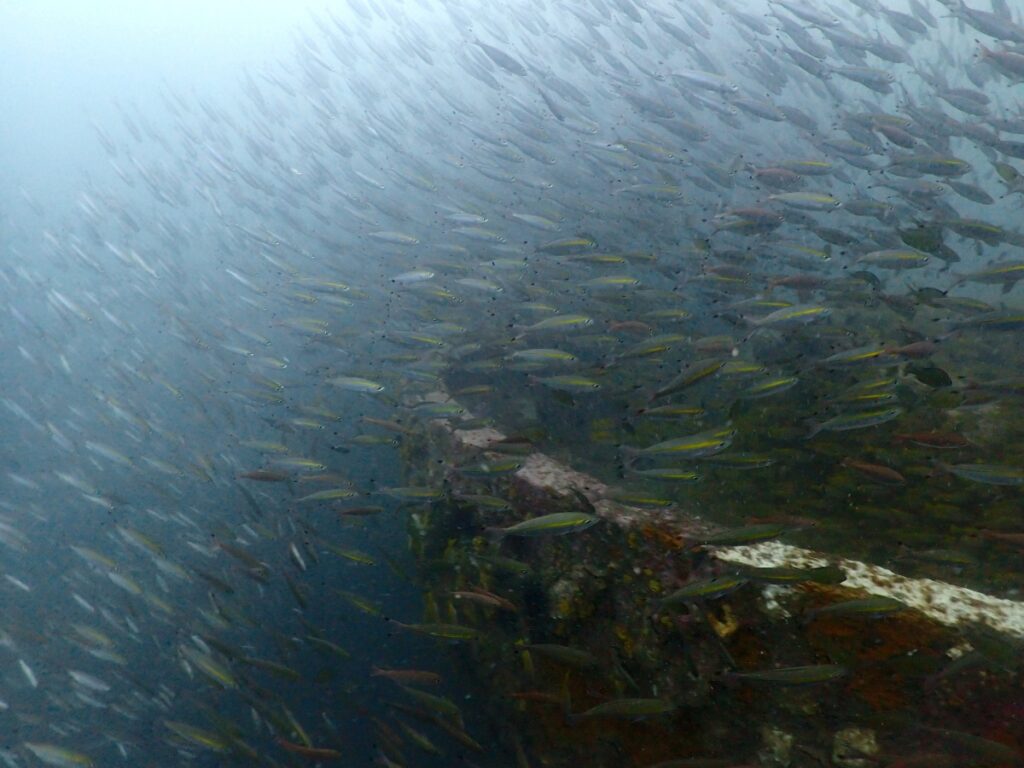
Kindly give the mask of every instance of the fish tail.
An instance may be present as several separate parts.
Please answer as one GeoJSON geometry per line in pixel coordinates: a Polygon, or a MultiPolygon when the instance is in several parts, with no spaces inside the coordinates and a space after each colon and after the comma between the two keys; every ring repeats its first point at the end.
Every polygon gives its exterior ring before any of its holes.
{"type": "Polygon", "coordinates": [[[816,436],[823,430],[823,424],[809,419],[807,423],[810,429],[807,435],[803,438],[805,441],[813,439],[816,436]]]}
{"type": "Polygon", "coordinates": [[[641,455],[640,449],[624,445],[620,447],[624,468],[631,469],[641,455]]]}
{"type": "Polygon", "coordinates": [[[563,678],[560,692],[562,712],[565,721],[569,724],[574,724],[578,721],[578,717],[572,713],[572,706],[571,695],[569,689],[569,679],[570,673],[567,671],[563,678]]]}
{"type": "MultiPolygon", "coordinates": [[[[758,327],[756,327],[749,333],[736,343],[737,348],[748,343],[762,328],[758,324],[758,327]]],[[[759,323],[759,320],[753,321],[755,325],[759,323]]]]}
{"type": "Polygon", "coordinates": [[[715,680],[724,686],[731,689],[736,688],[739,680],[736,676],[736,670],[729,670],[720,674],[715,680]]]}
{"type": "Polygon", "coordinates": [[[491,541],[493,543],[500,543],[504,538],[506,533],[504,529],[496,526],[489,526],[484,529],[485,533],[491,541]]]}

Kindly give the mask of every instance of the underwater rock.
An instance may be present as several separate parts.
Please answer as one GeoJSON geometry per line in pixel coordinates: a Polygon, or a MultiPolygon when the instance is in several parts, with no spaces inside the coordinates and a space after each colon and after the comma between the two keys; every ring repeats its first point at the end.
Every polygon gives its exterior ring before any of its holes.
{"type": "Polygon", "coordinates": [[[994,597],[977,591],[931,579],[917,579],[905,577],[883,567],[843,558],[837,558],[776,542],[766,542],[754,545],[717,548],[714,557],[725,562],[756,567],[792,567],[811,568],[831,564],[837,565],[847,573],[843,588],[863,590],[871,595],[886,596],[897,600],[942,624],[953,627],[978,623],[1017,637],[1024,637],[1024,603],[994,597]]]}
{"type": "Polygon", "coordinates": [[[788,768],[792,761],[792,752],[795,739],[793,735],[776,727],[764,726],[761,730],[761,745],[757,754],[759,762],[765,768],[788,768]]]}
{"type": "MultiPolygon", "coordinates": [[[[916,579],[902,576],[884,567],[803,549],[773,541],[756,544],[706,548],[712,557],[725,563],[759,567],[792,566],[810,568],[832,564],[841,567],[848,574],[844,587],[863,590],[869,594],[894,598],[945,626],[979,623],[1018,637],[1024,637],[1024,603],[998,598],[973,590],[931,579],[916,579]]],[[[575,488],[593,503],[598,517],[626,528],[641,525],[663,528],[674,537],[692,541],[721,530],[685,510],[675,507],[663,509],[642,509],[625,505],[603,498],[610,490],[608,486],[592,476],[577,471],[542,453],[535,452],[528,455],[513,476],[518,494],[535,510],[549,504],[552,496],[570,497],[575,488]]],[[[449,451],[481,450],[505,437],[499,430],[492,428],[469,430],[456,429],[448,422],[438,420],[439,439],[452,444],[449,451]]],[[[778,602],[769,599],[766,604],[774,608],[778,602]]]]}
{"type": "Polygon", "coordinates": [[[834,723],[856,722],[866,706],[877,712],[916,705],[923,693],[922,682],[942,668],[964,622],[977,623],[1011,635],[1024,635],[1024,605],[933,579],[911,578],[874,564],[766,539],[798,530],[800,523],[762,523],[725,527],[704,520],[699,503],[680,496],[672,506],[641,508],[614,500],[612,486],[539,450],[529,438],[507,438],[499,425],[467,429],[468,422],[434,420],[407,467],[419,484],[448,488],[446,499],[415,515],[421,575],[446,621],[473,626],[482,633],[475,647],[485,705],[506,718],[509,699],[518,701],[515,717],[521,734],[534,752],[555,760],[569,744],[581,746],[597,734],[580,723],[565,724],[554,712],[569,702],[574,713],[622,698],[660,698],[677,704],[674,715],[618,724],[602,744],[616,753],[653,739],[668,753],[691,753],[677,721],[682,719],[702,732],[733,726],[738,713],[751,725],[741,750],[767,768],[790,768],[809,755],[844,768],[870,768],[881,736],[863,728],[804,730],[809,718],[821,716],[834,723]],[[808,609],[869,597],[891,598],[908,607],[901,619],[856,617],[826,626],[808,620],[808,609]],[[780,670],[836,666],[849,672],[826,685],[768,685],[758,691],[728,682],[780,670]],[[515,537],[501,534],[524,521],[569,514],[596,516],[601,523],[566,535],[515,537]],[[449,601],[445,595],[478,584],[516,605],[519,613],[501,617],[449,601]],[[738,579],[745,587],[721,595],[668,605],[663,596],[718,579],[738,579]],[[598,666],[583,673],[563,662],[520,650],[527,643],[550,644],[598,659],[598,666]],[[466,473],[465,468],[504,467],[514,454],[515,471],[466,473]],[[894,635],[910,645],[893,645],[894,635]]]}
{"type": "Polygon", "coordinates": [[[843,768],[866,768],[876,762],[874,758],[879,752],[879,747],[874,729],[852,727],[837,731],[833,743],[832,762],[843,768]]]}

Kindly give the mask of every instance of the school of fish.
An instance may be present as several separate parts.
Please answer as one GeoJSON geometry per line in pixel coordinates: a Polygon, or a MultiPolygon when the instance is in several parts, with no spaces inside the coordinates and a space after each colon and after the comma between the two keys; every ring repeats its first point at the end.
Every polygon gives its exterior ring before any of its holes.
{"type": "MultiPolygon", "coordinates": [[[[116,104],[93,127],[107,173],[76,178],[67,209],[23,190],[6,208],[1,269],[4,463],[0,486],[0,760],[7,768],[136,765],[536,765],[529,742],[484,721],[458,683],[450,648],[487,643],[490,616],[516,616],[524,596],[473,577],[424,610],[406,530],[454,498],[448,483],[419,482],[438,461],[460,487],[458,501],[502,522],[462,532],[492,568],[518,568],[509,548],[607,533],[592,502],[577,491],[564,510],[509,519],[508,481],[534,450],[560,456],[612,486],[608,499],[637,509],[690,508],[724,527],[679,553],[797,534],[803,544],[1018,598],[1024,585],[1021,489],[1024,484],[1024,223],[1019,215],[1024,184],[1024,9],[1006,0],[735,0],[684,2],[600,0],[490,4],[467,0],[343,0],[312,15],[289,57],[242,70],[230,95],[162,89],[153,105],[116,104]],[[496,426],[512,436],[469,457],[434,457],[412,449],[440,421],[461,428],[496,426]]],[[[567,727],[671,718],[684,706],[641,679],[630,694],[579,709],[560,678],[521,696],[567,727]]],[[[671,589],[644,610],[684,613],[750,585],[837,584],[843,576],[827,568],[710,575],[671,589]]],[[[711,683],[724,691],[829,687],[855,673],[840,664],[809,658],[799,665],[720,666],[711,683]]],[[[937,764],[1021,764],[1024,745],[964,732],[929,726],[937,764]]],[[[512,667],[527,653],[584,679],[605,664],[590,652],[525,630],[526,643],[503,658],[512,667]]],[[[807,620],[855,615],[883,622],[904,607],[883,597],[824,607],[807,620]]],[[[710,758],[661,765],[750,765],[761,757],[730,753],[728,741],[710,758]]],[[[896,739],[875,756],[845,767],[913,762],[896,739]]],[[[995,666],[1021,686],[1021,650],[995,666]]]]}

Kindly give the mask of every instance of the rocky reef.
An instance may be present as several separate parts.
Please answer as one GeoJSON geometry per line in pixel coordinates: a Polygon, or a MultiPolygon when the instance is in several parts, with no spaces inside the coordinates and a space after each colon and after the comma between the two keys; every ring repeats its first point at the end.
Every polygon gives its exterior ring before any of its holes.
{"type": "Polygon", "coordinates": [[[459,654],[485,693],[478,705],[499,721],[512,724],[509,746],[529,764],[566,765],[586,754],[592,765],[647,766],[669,761],[673,765],[841,766],[859,768],[932,753],[937,763],[1018,764],[1024,743],[1024,692],[1021,685],[1022,605],[938,580],[902,576],[880,566],[780,543],[790,526],[754,525],[724,529],[680,505],[643,507],[616,502],[608,485],[490,427],[439,419],[404,447],[410,484],[444,487],[443,501],[414,508],[408,528],[427,599],[425,620],[467,625],[479,630],[479,640],[449,652],[459,654]],[[600,523],[566,535],[512,536],[503,529],[527,519],[572,512],[594,515],[600,523]]]}

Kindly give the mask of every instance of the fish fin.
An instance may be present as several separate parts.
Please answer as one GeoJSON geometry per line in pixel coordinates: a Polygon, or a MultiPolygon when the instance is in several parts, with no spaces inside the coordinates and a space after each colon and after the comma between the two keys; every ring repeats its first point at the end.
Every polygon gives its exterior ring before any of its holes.
{"type": "Polygon", "coordinates": [[[596,515],[597,511],[593,504],[585,494],[574,486],[569,489],[579,502],[584,511],[592,515],[596,515]]]}

